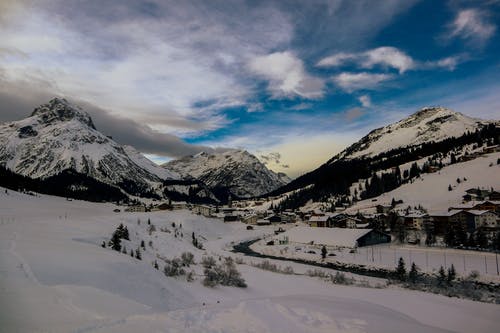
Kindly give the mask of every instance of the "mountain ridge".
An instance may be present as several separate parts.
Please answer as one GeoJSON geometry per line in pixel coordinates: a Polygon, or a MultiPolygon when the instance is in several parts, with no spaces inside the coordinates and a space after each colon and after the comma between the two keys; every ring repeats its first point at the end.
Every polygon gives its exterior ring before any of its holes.
{"type": "Polygon", "coordinates": [[[202,152],[165,163],[162,167],[179,174],[184,178],[191,178],[200,180],[207,184],[210,188],[227,188],[232,195],[240,198],[255,197],[269,192],[291,181],[286,175],[280,174],[268,169],[265,165],[254,156],[245,150],[230,149],[220,152],[202,152]]]}

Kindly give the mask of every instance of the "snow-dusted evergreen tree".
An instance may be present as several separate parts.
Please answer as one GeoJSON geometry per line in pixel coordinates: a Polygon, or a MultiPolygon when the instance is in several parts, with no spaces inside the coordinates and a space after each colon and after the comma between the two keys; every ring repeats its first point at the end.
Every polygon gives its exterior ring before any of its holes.
{"type": "Polygon", "coordinates": [[[413,262],[411,266],[411,268],[408,277],[410,282],[414,284],[417,282],[419,275],[419,270],[416,264],[413,262]]]}
{"type": "Polygon", "coordinates": [[[120,252],[121,250],[121,240],[120,233],[117,229],[113,234],[111,240],[111,248],[116,251],[120,252]]]}
{"type": "Polygon", "coordinates": [[[400,256],[396,270],[396,276],[398,280],[402,281],[406,281],[407,274],[404,259],[401,257],[400,256]]]}
{"type": "Polygon", "coordinates": [[[454,266],[453,263],[449,269],[448,268],[448,273],[446,279],[448,284],[451,285],[454,280],[455,280],[456,276],[456,271],[454,266]]]}

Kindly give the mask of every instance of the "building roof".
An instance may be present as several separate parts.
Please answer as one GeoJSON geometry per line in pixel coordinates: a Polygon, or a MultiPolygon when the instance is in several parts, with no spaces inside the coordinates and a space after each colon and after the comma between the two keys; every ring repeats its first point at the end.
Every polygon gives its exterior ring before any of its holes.
{"type": "Polygon", "coordinates": [[[328,216],[311,216],[309,220],[309,222],[326,222],[328,221],[330,217],[328,216]]]}
{"type": "Polygon", "coordinates": [[[316,244],[331,246],[348,247],[355,247],[358,239],[372,231],[372,229],[358,229],[336,228],[326,228],[304,227],[298,226],[287,231],[282,235],[288,236],[289,241],[291,242],[307,244],[312,241],[316,244]]]}
{"type": "Polygon", "coordinates": [[[404,216],[406,218],[422,218],[428,216],[428,214],[426,213],[411,213],[404,216]]]}
{"type": "Polygon", "coordinates": [[[462,212],[464,210],[451,209],[453,210],[442,212],[434,212],[430,214],[430,216],[443,217],[449,217],[457,214],[458,213],[462,212]]]}
{"type": "Polygon", "coordinates": [[[486,213],[490,213],[494,214],[496,213],[486,210],[470,210],[466,212],[473,215],[482,215],[486,213]]]}

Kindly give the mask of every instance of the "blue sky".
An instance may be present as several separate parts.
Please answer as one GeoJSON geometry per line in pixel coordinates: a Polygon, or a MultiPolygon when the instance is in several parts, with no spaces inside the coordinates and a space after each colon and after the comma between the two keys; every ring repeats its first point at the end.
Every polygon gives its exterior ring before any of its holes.
{"type": "MultiPolygon", "coordinates": [[[[500,1],[212,1],[77,1],[44,0],[40,1],[2,1],[0,8],[0,101],[10,106],[42,104],[44,96],[62,96],[88,107],[104,128],[119,141],[134,145],[158,162],[211,147],[234,147],[247,149],[265,161],[270,168],[295,176],[313,169],[372,129],[400,119],[429,104],[446,106],[471,116],[498,119],[500,112],[500,39],[499,35],[500,1]]],[[[9,120],[15,112],[2,110],[1,120],[9,120]]]]}

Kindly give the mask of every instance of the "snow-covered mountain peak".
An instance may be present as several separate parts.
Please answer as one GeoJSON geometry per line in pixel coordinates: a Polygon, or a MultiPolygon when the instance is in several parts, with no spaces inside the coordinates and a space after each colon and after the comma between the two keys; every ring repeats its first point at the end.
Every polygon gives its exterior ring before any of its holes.
{"type": "Polygon", "coordinates": [[[85,111],[63,99],[55,99],[36,108],[30,117],[21,120],[8,123],[0,124],[0,165],[17,173],[32,178],[46,178],[57,175],[68,170],[72,170],[105,183],[121,186],[127,186],[129,193],[139,190],[146,191],[166,179],[178,179],[177,175],[167,172],[155,164],[131,147],[124,147],[102,133],[96,130],[91,118],[85,111]]]}
{"type": "Polygon", "coordinates": [[[269,192],[289,182],[289,178],[282,174],[280,175],[270,170],[253,155],[244,150],[234,149],[227,149],[227,150],[215,152],[202,152],[192,156],[186,156],[177,160],[171,161],[163,165],[166,169],[179,174],[184,178],[194,178],[205,182],[208,186],[213,188],[220,187],[228,188],[233,194],[239,197],[249,197],[258,196],[269,192]]]}
{"type": "Polygon", "coordinates": [[[487,123],[478,119],[472,118],[444,107],[425,107],[411,115],[395,123],[374,130],[357,142],[349,147],[339,155],[339,157],[350,158],[354,158],[366,156],[374,156],[394,149],[413,146],[433,141],[438,142],[453,137],[458,137],[469,131],[473,131],[487,123]]]}
{"type": "Polygon", "coordinates": [[[35,108],[31,115],[32,116],[38,116],[41,122],[47,124],[52,123],[55,121],[69,121],[75,119],[85,124],[93,129],[96,129],[91,118],[89,114],[83,110],[78,106],[72,104],[65,99],[58,98],[54,98],[47,103],[35,108]]]}

